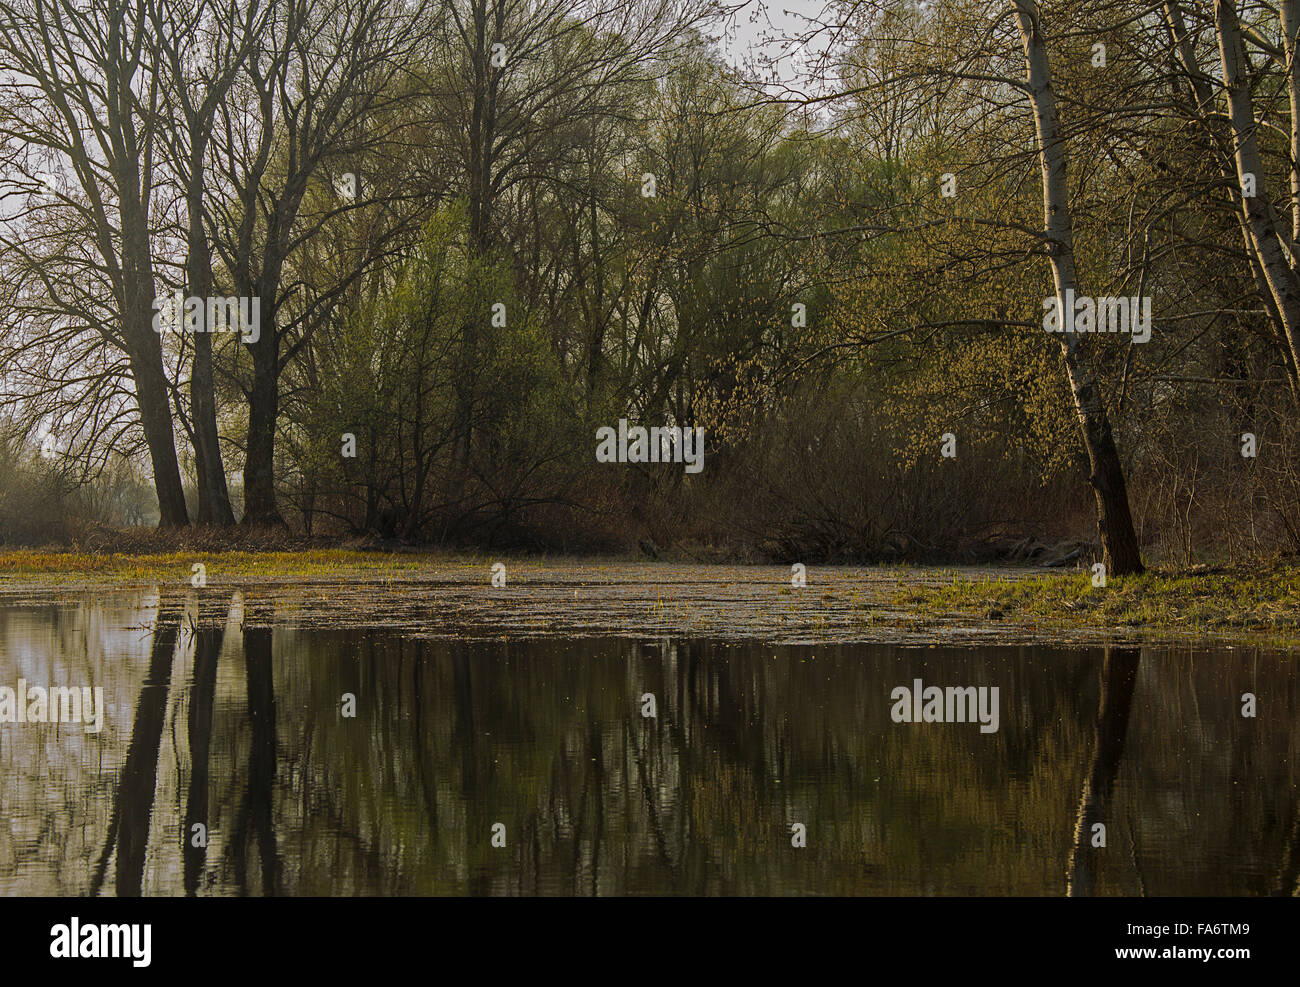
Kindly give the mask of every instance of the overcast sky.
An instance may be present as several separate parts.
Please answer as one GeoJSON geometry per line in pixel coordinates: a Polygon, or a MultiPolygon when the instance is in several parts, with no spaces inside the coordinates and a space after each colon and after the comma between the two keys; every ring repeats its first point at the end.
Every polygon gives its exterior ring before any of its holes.
{"type": "Polygon", "coordinates": [[[727,33],[721,40],[722,50],[730,62],[736,66],[763,56],[782,59],[779,68],[781,81],[788,83],[798,74],[796,64],[809,53],[781,43],[781,38],[806,34],[810,27],[808,18],[816,18],[824,11],[826,0],[748,0],[732,0],[738,4],[743,3],[727,33]]]}

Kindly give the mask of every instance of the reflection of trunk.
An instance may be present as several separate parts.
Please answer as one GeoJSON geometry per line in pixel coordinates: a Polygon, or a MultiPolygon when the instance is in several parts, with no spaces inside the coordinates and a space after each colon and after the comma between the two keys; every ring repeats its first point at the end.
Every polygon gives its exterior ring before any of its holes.
{"type": "MultiPolygon", "coordinates": [[[[650,778],[643,753],[634,743],[633,750],[640,786],[658,853],[670,871],[675,889],[683,890],[679,884],[681,873],[681,865],[673,860],[659,809],[656,789],[650,778]]],[[[703,889],[695,893],[704,894],[703,889]]]]}
{"type": "Polygon", "coordinates": [[[141,895],[144,868],[155,790],[157,766],[178,627],[175,618],[166,616],[160,611],[157,619],[149,668],[138,702],[132,729],[132,736],[119,784],[117,809],[116,894],[120,896],[141,895]]]}
{"type": "Polygon", "coordinates": [[[433,681],[434,663],[428,659],[427,646],[420,642],[416,642],[417,656],[412,672],[414,683],[412,702],[413,709],[411,742],[414,748],[416,767],[432,843],[435,848],[438,844],[439,826],[436,774],[436,765],[432,753],[434,734],[425,714],[426,692],[426,679],[429,695],[435,694],[435,685],[433,681]]]}
{"type": "Polygon", "coordinates": [[[208,784],[210,747],[218,660],[221,648],[222,630],[201,630],[196,633],[196,643],[188,722],[188,738],[191,755],[191,770],[182,840],[184,868],[184,885],[187,895],[195,895],[206,858],[206,847],[194,845],[194,826],[200,824],[207,828],[209,795],[208,784]]]}
{"type": "MultiPolygon", "coordinates": [[[[487,896],[491,890],[490,878],[485,867],[476,864],[476,847],[489,845],[491,822],[483,811],[483,799],[480,795],[473,699],[470,672],[471,665],[464,645],[453,642],[451,646],[456,717],[454,733],[456,745],[461,752],[462,768],[461,792],[466,808],[467,841],[469,849],[469,894],[476,896],[487,896]]],[[[489,854],[496,850],[489,848],[489,854]]]]}
{"type": "Polygon", "coordinates": [[[604,805],[606,786],[602,736],[595,722],[591,722],[589,730],[589,748],[593,756],[590,762],[593,766],[595,779],[594,796],[596,815],[592,838],[591,869],[591,892],[593,897],[599,896],[599,864],[601,841],[605,819],[604,805]]]}
{"type": "MultiPolygon", "coordinates": [[[[1041,19],[1035,0],[1013,0],[1026,59],[1026,80],[1034,114],[1043,177],[1044,237],[1054,277],[1059,315],[1064,319],[1066,293],[1078,289],[1073,253],[1072,226],[1066,170],[1065,139],[1061,133],[1041,19]]],[[[1083,358],[1076,332],[1062,332],[1058,338],[1091,468],[1089,481],[1094,490],[1105,565],[1113,576],[1140,573],[1143,567],[1129,507],[1124,473],[1097,380],[1083,358]]]]}
{"type": "Polygon", "coordinates": [[[1296,817],[1291,830],[1277,884],[1272,896],[1291,897],[1300,897],[1300,805],[1296,805],[1296,817]]]}
{"type": "Polygon", "coordinates": [[[1108,648],[1103,667],[1103,682],[1092,764],[1078,810],[1073,850],[1067,875],[1067,896],[1086,896],[1094,892],[1096,874],[1091,856],[1098,851],[1091,844],[1093,824],[1106,822],[1108,806],[1124,747],[1140,656],[1140,648],[1108,648]]]}
{"type": "MultiPolygon", "coordinates": [[[[566,780],[570,775],[574,760],[582,772],[582,788],[577,800],[573,801],[571,787],[566,793],[566,801],[576,807],[576,818],[573,824],[573,859],[574,895],[581,893],[583,848],[589,841],[591,848],[590,887],[593,898],[599,894],[598,873],[602,834],[605,823],[605,795],[606,791],[602,736],[595,721],[588,722],[586,747],[579,746],[571,761],[567,751],[563,759],[566,780]],[[594,819],[588,842],[587,827],[589,807],[594,807],[594,819]]],[[[537,847],[534,858],[539,873],[534,885],[540,888],[540,848],[537,847]]],[[[534,828],[534,840],[538,841],[538,832],[534,828]]],[[[625,731],[624,740],[626,750],[627,735],[625,731]]]]}
{"type": "Polygon", "coordinates": [[[278,861],[273,820],[273,784],[275,773],[276,736],[274,690],[272,674],[272,631],[268,628],[248,628],[244,634],[247,692],[252,738],[249,755],[249,778],[236,847],[241,883],[244,875],[243,859],[246,828],[246,820],[250,818],[257,838],[261,865],[263,895],[274,895],[278,887],[278,861]]]}

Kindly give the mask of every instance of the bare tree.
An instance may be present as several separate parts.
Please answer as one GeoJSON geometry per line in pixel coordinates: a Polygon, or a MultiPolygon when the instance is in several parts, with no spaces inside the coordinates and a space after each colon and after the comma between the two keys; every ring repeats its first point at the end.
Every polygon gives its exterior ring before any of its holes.
{"type": "Polygon", "coordinates": [[[0,226],[0,250],[10,271],[18,271],[42,290],[37,305],[26,309],[29,330],[89,331],[126,355],[126,368],[110,363],[109,370],[126,369],[150,457],[162,525],[186,525],[188,516],[175,446],[161,339],[152,327],[155,280],[151,243],[151,206],[155,183],[158,80],[145,63],[148,23],[144,0],[108,0],[88,6],[72,0],[8,0],[0,4],[0,70],[13,76],[0,115],[0,135],[10,150],[21,147],[23,169],[19,173],[34,191],[42,170],[71,186],[38,207],[40,216],[22,212],[0,226]],[[101,283],[107,291],[85,294],[78,279],[101,283]],[[54,326],[39,324],[46,317],[56,320],[54,326]]]}
{"type": "MultiPolygon", "coordinates": [[[[240,69],[265,27],[268,8],[255,0],[247,4],[232,0],[148,0],[147,10],[151,31],[147,43],[152,66],[159,78],[165,124],[158,128],[160,153],[172,171],[183,202],[185,256],[184,279],[187,297],[208,298],[213,285],[212,256],[205,219],[212,126],[219,106],[228,100],[240,69]]],[[[194,333],[189,397],[192,434],[197,468],[198,522],[228,525],[234,523],[219,440],[212,362],[212,338],[209,332],[194,333]]]]}
{"type": "Polygon", "coordinates": [[[244,387],[249,406],[245,458],[245,524],[283,525],[275,493],[275,444],[280,405],[280,377],[285,365],[320,323],[346,284],[316,297],[302,298],[301,285],[284,283],[293,254],[318,234],[335,214],[365,205],[365,182],[359,166],[353,172],[356,194],[308,217],[302,211],[313,182],[322,180],[330,163],[356,162],[394,137],[367,125],[411,96],[407,77],[420,55],[425,2],[403,6],[379,0],[272,0],[266,25],[228,98],[217,106],[213,153],[215,172],[225,191],[216,211],[211,241],[238,293],[260,299],[261,336],[246,347],[251,360],[251,379],[244,387]]]}

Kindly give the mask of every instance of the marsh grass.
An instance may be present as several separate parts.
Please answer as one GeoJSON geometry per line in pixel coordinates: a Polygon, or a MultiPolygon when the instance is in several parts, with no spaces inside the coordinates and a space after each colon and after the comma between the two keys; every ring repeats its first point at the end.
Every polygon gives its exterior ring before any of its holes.
{"type": "Polygon", "coordinates": [[[1090,573],[1001,578],[956,578],[946,585],[910,587],[899,593],[898,604],[933,616],[956,613],[979,619],[1032,619],[1093,626],[1174,628],[1191,631],[1240,630],[1276,633],[1300,630],[1300,567],[1275,563],[1261,567],[1197,568],[1182,570],[1153,570],[1139,576],[1110,579],[1106,588],[1093,587],[1090,573]]]}

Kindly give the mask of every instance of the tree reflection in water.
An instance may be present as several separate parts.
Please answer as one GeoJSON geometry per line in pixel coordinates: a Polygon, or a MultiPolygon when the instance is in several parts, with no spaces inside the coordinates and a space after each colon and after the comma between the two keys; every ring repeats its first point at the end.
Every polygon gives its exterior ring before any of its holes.
{"type": "Polygon", "coordinates": [[[384,632],[308,632],[286,627],[195,626],[183,606],[160,603],[145,646],[127,648],[102,627],[130,626],[130,619],[88,603],[58,611],[0,614],[0,680],[18,678],[16,641],[58,669],[77,634],[86,637],[85,662],[119,702],[101,741],[58,734],[59,772],[42,762],[42,733],[7,730],[0,753],[11,832],[46,834],[35,840],[0,842],[0,893],[55,887],[63,893],[100,893],[111,864],[115,894],[187,894],[1061,894],[1106,894],[1268,894],[1295,890],[1300,741],[1291,719],[1266,713],[1297,702],[1287,663],[1245,650],[980,648],[780,647],[690,641],[417,639],[384,632]],[[1003,697],[999,732],[983,735],[975,723],[892,723],[889,692],[917,677],[941,685],[997,685],[1003,697]],[[1238,697],[1247,688],[1270,699],[1259,719],[1242,722],[1238,697]],[[807,826],[807,848],[791,846],[791,824],[807,826]],[[1090,846],[1096,822],[1107,824],[1107,848],[1090,846]],[[344,692],[358,698],[355,719],[339,713],[344,692]],[[643,694],[655,695],[656,717],[642,717],[643,694]],[[506,827],[506,847],[490,845],[496,823],[506,827]]]}

